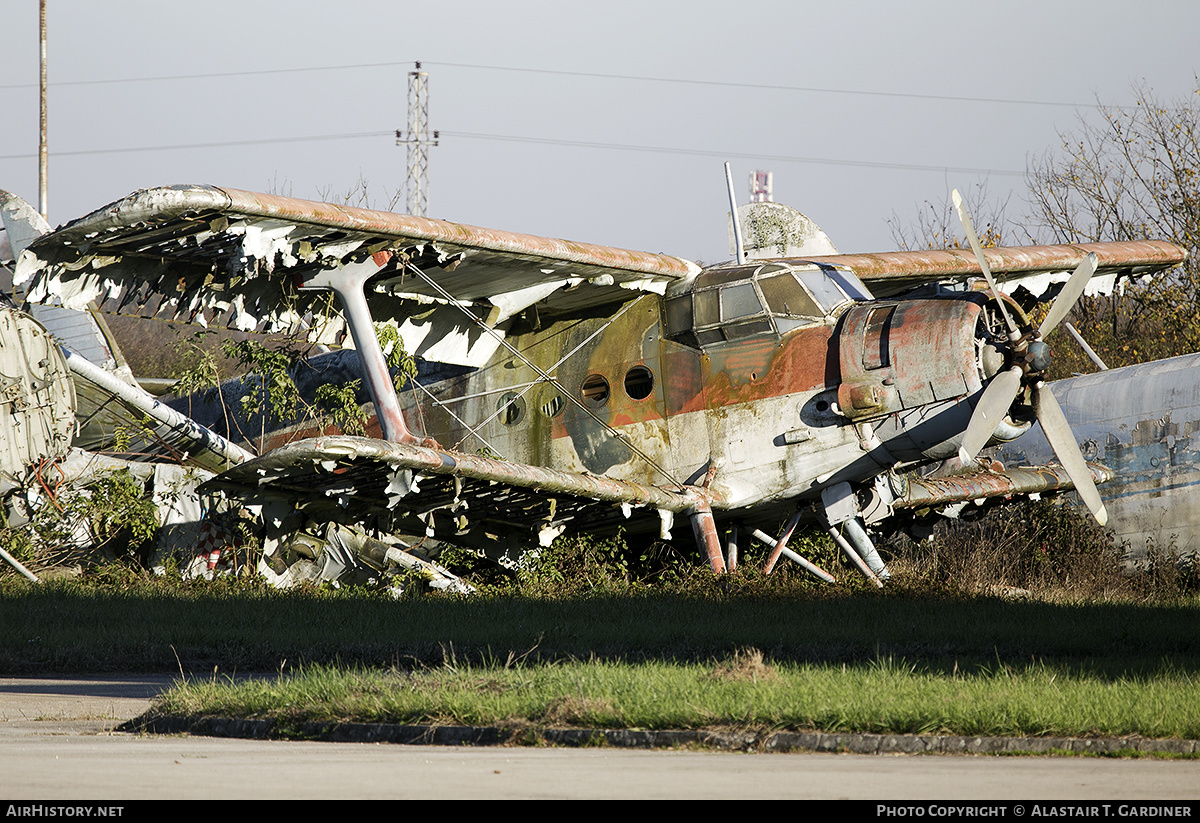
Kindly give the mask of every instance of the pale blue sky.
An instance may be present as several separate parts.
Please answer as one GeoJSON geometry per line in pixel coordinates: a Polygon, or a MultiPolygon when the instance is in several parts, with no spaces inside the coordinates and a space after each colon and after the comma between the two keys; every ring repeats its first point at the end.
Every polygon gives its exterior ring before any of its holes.
{"type": "MultiPolygon", "coordinates": [[[[404,126],[407,73],[418,59],[429,73],[431,127],[441,130],[441,145],[431,150],[430,216],[496,228],[668,253],[711,262],[727,257],[723,160],[732,162],[741,203],[752,168],[774,170],[776,199],[799,208],[820,224],[843,252],[894,248],[886,220],[894,213],[910,220],[920,203],[986,180],[993,195],[1016,192],[1008,212],[1020,213],[1025,167],[1095,102],[1133,104],[1132,83],[1143,80],[1165,99],[1194,94],[1200,3],[1190,0],[1118,2],[741,2],[652,2],[386,2],[382,0],[168,3],[145,0],[49,0],[51,223],[59,224],[143,187],[180,183],[207,183],[257,190],[288,188],[298,198],[346,190],[362,175],[381,206],[403,184],[406,156],[392,134],[404,126]]],[[[2,0],[5,68],[0,87],[0,185],[37,203],[37,0],[2,0]]]]}

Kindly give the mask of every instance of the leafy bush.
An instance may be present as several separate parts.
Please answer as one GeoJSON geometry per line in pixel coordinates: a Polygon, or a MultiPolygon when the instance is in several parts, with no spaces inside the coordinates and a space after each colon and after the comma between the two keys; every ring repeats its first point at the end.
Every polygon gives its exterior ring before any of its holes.
{"type": "Polygon", "coordinates": [[[20,500],[22,512],[14,510],[0,531],[0,544],[23,563],[36,566],[63,565],[80,562],[86,558],[109,559],[138,554],[152,539],[159,525],[157,508],[147,495],[142,484],[126,470],[119,470],[103,476],[83,488],[37,497],[35,503],[20,500]]]}

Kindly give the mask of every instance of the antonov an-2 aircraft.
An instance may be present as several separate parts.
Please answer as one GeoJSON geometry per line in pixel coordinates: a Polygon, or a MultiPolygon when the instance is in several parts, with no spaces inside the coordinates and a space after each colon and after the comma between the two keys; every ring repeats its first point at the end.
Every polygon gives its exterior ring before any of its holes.
{"type": "Polygon", "coordinates": [[[1095,484],[1112,476],[1104,466],[1086,463],[1044,377],[1051,356],[1043,340],[1095,278],[1138,276],[1180,265],[1186,252],[1169,242],[1151,241],[982,249],[960,208],[973,249],[839,255],[821,231],[796,211],[771,202],[738,209],[736,260],[706,268],[677,257],[486,229],[437,220],[210,186],[182,185],[141,191],[24,243],[14,269],[29,300],[80,309],[100,300],[122,312],[261,330],[310,329],[322,342],[352,345],[360,360],[378,437],[353,437],[315,428],[289,443],[268,435],[253,460],[234,455],[206,488],[267,505],[263,516],[284,532],[309,519],[359,523],[385,532],[423,535],[492,552],[566,531],[654,530],[668,537],[676,518],[686,518],[714,571],[728,570],[720,529],[788,526],[769,542],[773,566],[798,522],[815,517],[869,577],[888,575],[870,537],[899,509],[1074,488],[1099,520],[1106,518],[1095,484]],[[460,366],[454,377],[396,387],[377,334],[381,324],[393,326],[418,360],[460,366]],[[1007,469],[974,459],[981,448],[1018,437],[1037,420],[1060,464],[1007,469]],[[1023,278],[1067,280],[1039,327],[992,280],[995,273],[1010,285],[1023,278]]]}

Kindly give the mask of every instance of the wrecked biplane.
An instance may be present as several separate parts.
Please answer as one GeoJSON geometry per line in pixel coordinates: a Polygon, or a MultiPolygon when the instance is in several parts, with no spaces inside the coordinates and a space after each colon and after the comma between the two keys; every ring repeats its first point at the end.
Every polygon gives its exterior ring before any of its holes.
{"type": "MultiPolygon", "coordinates": [[[[186,577],[240,569],[251,557],[237,550],[243,512],[202,501],[196,487],[217,472],[255,456],[220,432],[187,414],[194,398],[182,398],[177,409],[149,392],[163,393],[174,381],[135,379],[101,313],[90,304],[85,311],[27,302],[23,312],[10,302],[14,259],[35,239],[51,232],[44,219],[23,199],[0,190],[0,273],[7,281],[0,284],[0,377],[4,400],[0,407],[0,499],[7,525],[22,524],[35,532],[34,519],[60,521],[68,509],[75,513],[50,529],[52,537],[34,536],[33,546],[49,553],[58,574],[78,573],[76,562],[107,553],[113,522],[122,522],[130,512],[112,510],[93,525],[76,507],[103,486],[129,481],[157,511],[158,526],[149,545],[141,547],[144,562],[157,569],[171,556],[181,560],[186,577]]],[[[438,565],[405,550],[403,543],[378,541],[357,528],[331,524],[319,534],[297,536],[289,565],[277,570],[259,559],[258,571],[278,586],[310,581],[391,583],[396,590],[395,574],[418,577],[434,589],[467,592],[472,588],[438,565]]],[[[353,379],[354,368],[340,352],[331,352],[319,372],[311,368],[309,378],[353,379]]],[[[35,583],[41,579],[1,547],[0,558],[35,583]]],[[[251,445],[243,427],[231,433],[251,445]]],[[[238,414],[225,407],[222,418],[227,422],[238,414]]],[[[434,368],[426,377],[446,373],[434,368]]]]}
{"type": "Polygon", "coordinates": [[[509,561],[533,539],[545,545],[562,531],[652,530],[668,538],[676,518],[687,518],[713,570],[724,571],[737,562],[724,554],[717,527],[790,522],[773,546],[768,568],[783,554],[792,529],[805,517],[816,518],[864,572],[875,579],[888,575],[869,534],[898,510],[1075,487],[1099,519],[1106,517],[1094,484],[1112,475],[1084,459],[1043,377],[1050,355],[1043,341],[1094,277],[1132,276],[1176,266],[1186,254],[1173,244],[1152,241],[989,249],[959,250],[841,255],[806,217],[776,204],[756,204],[747,216],[751,239],[736,244],[737,262],[704,268],[680,258],[472,227],[448,222],[207,186],[176,186],[139,192],[31,241],[16,263],[16,277],[32,300],[78,308],[102,299],[119,311],[263,330],[311,328],[324,343],[351,341],[358,353],[380,438],[352,437],[319,430],[220,472],[205,488],[261,505],[263,520],[279,536],[312,521],[368,524],[379,532],[418,535],[470,547],[509,561]],[[973,460],[982,447],[1019,436],[1038,419],[1062,465],[1004,470],[973,460]],[[464,367],[460,376],[397,391],[377,332],[387,324],[417,358],[464,367]],[[993,270],[1008,279],[1071,275],[1039,328],[992,281],[993,270]],[[321,314],[332,292],[341,312],[321,314]],[[906,472],[921,467],[938,467],[923,478],[906,472]]]}

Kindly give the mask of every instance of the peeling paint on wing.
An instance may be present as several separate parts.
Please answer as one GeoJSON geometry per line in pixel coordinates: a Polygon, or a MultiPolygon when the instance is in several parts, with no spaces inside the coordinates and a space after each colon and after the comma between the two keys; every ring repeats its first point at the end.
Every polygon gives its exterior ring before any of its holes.
{"type": "Polygon", "coordinates": [[[493,296],[488,300],[500,310],[499,315],[490,321],[490,325],[499,325],[511,317],[566,285],[567,280],[556,280],[548,283],[538,284],[525,288],[493,296]]]}
{"type": "Polygon", "coordinates": [[[289,239],[291,234],[298,231],[296,226],[287,224],[271,228],[265,228],[256,225],[247,224],[230,228],[231,234],[241,233],[243,237],[240,250],[243,267],[254,266],[257,262],[269,271],[273,271],[277,261],[287,268],[295,266],[299,260],[293,252],[293,244],[289,239]]]}
{"type": "MultiPolygon", "coordinates": [[[[1066,283],[1073,271],[1060,271],[1027,276],[1018,280],[1011,280],[998,284],[998,288],[1005,293],[1012,294],[1022,287],[1040,300],[1048,296],[1053,286],[1066,283]]],[[[1110,295],[1119,290],[1118,281],[1122,287],[1126,278],[1116,273],[1097,275],[1088,281],[1083,292],[1087,296],[1110,295]]],[[[1138,277],[1139,281],[1145,278],[1138,277]]]]}
{"type": "MultiPolygon", "coordinates": [[[[1067,276],[1080,264],[1089,252],[1098,254],[1097,277],[1112,274],[1135,276],[1181,265],[1186,258],[1186,250],[1170,242],[1146,240],[983,249],[985,256],[994,273],[998,273],[1000,282],[1017,286],[1017,281],[1049,271],[1067,276]]],[[[879,297],[888,297],[937,280],[960,280],[965,277],[982,275],[971,249],[935,250],[882,252],[866,254],[843,254],[808,258],[807,262],[848,267],[879,297]]]]}
{"type": "MultiPolygon", "coordinates": [[[[699,271],[695,264],[671,257],[471,227],[420,218],[211,187],[181,186],[139,192],[53,232],[32,253],[17,260],[17,282],[28,285],[32,299],[80,308],[93,300],[120,299],[145,288],[164,296],[162,303],[144,307],[158,315],[207,323],[226,313],[228,325],[271,331],[291,331],[313,297],[283,295],[291,291],[291,279],[280,275],[285,270],[338,267],[356,255],[388,249],[436,268],[457,300],[477,301],[510,291],[505,310],[510,315],[542,297],[540,290],[517,294],[533,286],[546,286],[536,261],[554,259],[552,293],[569,280],[607,278],[614,284],[594,290],[592,300],[611,301],[628,288],[664,289],[666,283],[699,271]]],[[[404,290],[425,299],[436,293],[410,276],[404,290]]],[[[569,306],[588,301],[588,295],[559,294],[555,299],[569,306]]]]}
{"type": "Polygon", "coordinates": [[[28,246],[34,240],[49,232],[50,228],[46,221],[34,207],[22,198],[0,189],[0,220],[6,231],[0,241],[7,247],[7,251],[0,255],[0,263],[16,259],[28,246]]]}

